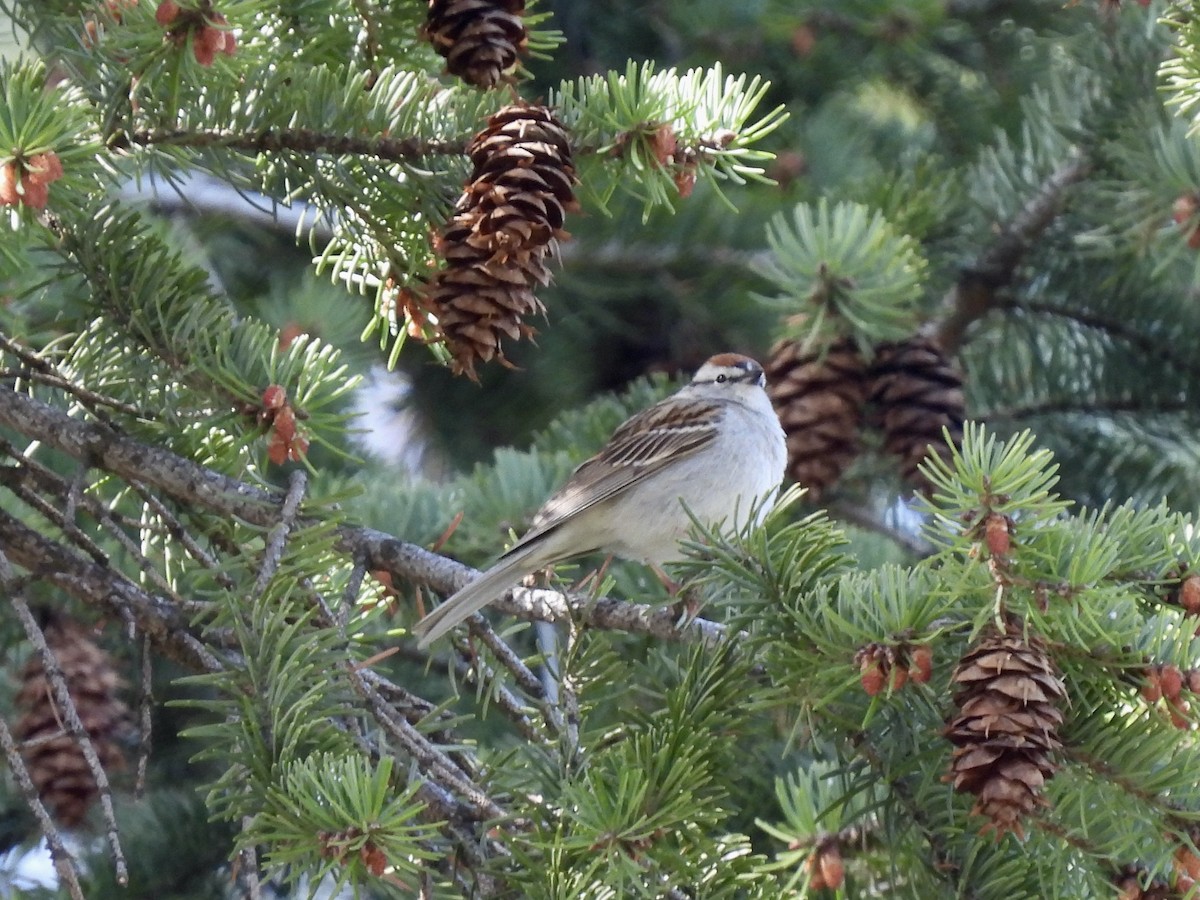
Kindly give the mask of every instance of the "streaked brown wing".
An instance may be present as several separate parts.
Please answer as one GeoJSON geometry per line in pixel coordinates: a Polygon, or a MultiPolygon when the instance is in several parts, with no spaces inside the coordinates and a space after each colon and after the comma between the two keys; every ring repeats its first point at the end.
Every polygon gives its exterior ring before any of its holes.
{"type": "Polygon", "coordinates": [[[658,471],[671,460],[690,455],[714,440],[721,407],[716,403],[697,403],[693,398],[683,402],[671,397],[637,414],[619,427],[602,451],[579,466],[564,486],[547,500],[533,520],[531,531],[519,544],[554,525],[608,499],[621,490],[658,471]]]}

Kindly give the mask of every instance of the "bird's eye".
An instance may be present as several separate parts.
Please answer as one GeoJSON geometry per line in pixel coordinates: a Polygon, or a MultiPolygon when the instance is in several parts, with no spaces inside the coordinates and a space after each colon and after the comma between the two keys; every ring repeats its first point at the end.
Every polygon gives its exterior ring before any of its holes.
{"type": "Polygon", "coordinates": [[[724,383],[728,380],[728,376],[725,374],[721,374],[717,376],[716,381],[718,383],[724,383]]]}

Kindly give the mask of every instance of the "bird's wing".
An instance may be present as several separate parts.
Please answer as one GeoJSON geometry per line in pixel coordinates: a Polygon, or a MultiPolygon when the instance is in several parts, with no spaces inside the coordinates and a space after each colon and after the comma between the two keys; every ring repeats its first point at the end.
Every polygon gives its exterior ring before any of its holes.
{"type": "Polygon", "coordinates": [[[691,455],[713,441],[722,409],[721,403],[670,397],[632,417],[615,432],[601,452],[581,464],[562,488],[549,498],[534,518],[530,532],[515,545],[515,549],[584,511],[609,499],[619,492],[660,470],[671,462],[691,455]]]}
{"type": "MultiPolygon", "coordinates": [[[[602,451],[579,466],[565,485],[548,500],[539,511],[529,532],[478,578],[461,589],[413,627],[423,648],[491,601],[527,573],[565,558],[562,547],[555,546],[555,530],[567,521],[679,459],[689,456],[714,441],[723,404],[676,397],[669,398],[632,417],[616,431],[602,451]]],[[[597,548],[571,546],[569,555],[578,555],[597,548]]]]}

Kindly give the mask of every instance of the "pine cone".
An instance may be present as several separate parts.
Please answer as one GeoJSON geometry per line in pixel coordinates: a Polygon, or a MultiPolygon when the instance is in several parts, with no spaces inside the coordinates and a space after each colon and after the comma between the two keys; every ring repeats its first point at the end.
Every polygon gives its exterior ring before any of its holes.
{"type": "Polygon", "coordinates": [[[809,498],[817,501],[824,490],[835,484],[860,451],[859,435],[866,396],[866,371],[864,362],[853,341],[844,338],[823,351],[805,352],[797,341],[785,340],[775,344],[766,367],[767,389],[787,437],[789,476],[809,489],[809,498]]]}
{"type": "MultiPolygon", "coordinates": [[[[79,826],[99,792],[79,745],[65,729],[63,715],[54,699],[53,688],[46,677],[40,657],[34,655],[25,666],[15,706],[24,712],[15,729],[16,736],[26,744],[22,753],[39,796],[59,822],[66,827],[79,826]]],[[[101,765],[108,771],[122,768],[124,759],[116,738],[128,726],[128,709],[115,695],[123,683],[107,654],[93,642],[87,630],[77,622],[62,618],[49,622],[44,629],[47,644],[57,660],[83,726],[91,740],[101,765]]]]}
{"type": "Polygon", "coordinates": [[[430,0],[423,34],[447,62],[447,71],[480,88],[489,89],[495,87],[516,66],[518,58],[526,53],[528,33],[523,19],[525,0],[430,0]]]}
{"type": "Polygon", "coordinates": [[[439,337],[445,341],[453,356],[455,370],[474,378],[475,362],[497,358],[504,363],[502,340],[529,337],[537,332],[524,319],[545,311],[533,288],[551,280],[545,259],[554,253],[558,240],[567,236],[562,228],[567,211],[576,208],[573,191],[575,178],[567,132],[547,108],[521,103],[503,108],[489,119],[488,126],[473,139],[468,151],[475,169],[456,207],[457,211],[436,246],[446,263],[427,289],[421,305],[435,317],[439,337]]]}
{"type": "Polygon", "coordinates": [[[1010,831],[1023,836],[1021,818],[1045,803],[1041,787],[1058,770],[1052,756],[1062,746],[1056,735],[1063,718],[1059,706],[1066,697],[1065,687],[1039,639],[1023,635],[1019,624],[1011,621],[1004,635],[993,627],[959,662],[952,679],[961,686],[953,699],[960,711],[942,733],[955,746],[947,779],[956,789],[978,796],[971,813],[987,816],[991,821],[983,830],[994,830],[1000,835],[1010,831]]]}
{"type": "Polygon", "coordinates": [[[934,452],[946,459],[951,455],[942,430],[947,428],[955,446],[961,445],[965,407],[962,376],[956,365],[946,356],[936,342],[927,337],[915,337],[901,343],[879,345],[871,370],[869,400],[874,406],[878,424],[883,432],[886,451],[900,458],[902,476],[921,490],[928,491],[931,487],[917,468],[932,447],[934,452]]]}

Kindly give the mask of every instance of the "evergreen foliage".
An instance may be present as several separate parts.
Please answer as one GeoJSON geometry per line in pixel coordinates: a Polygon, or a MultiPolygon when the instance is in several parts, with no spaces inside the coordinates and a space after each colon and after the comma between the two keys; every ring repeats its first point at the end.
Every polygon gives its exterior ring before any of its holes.
{"type": "Polygon", "coordinates": [[[1199,369],[1194,360],[1200,268],[1200,29],[1190,3],[893,2],[520,4],[476,4],[321,0],[0,0],[23,50],[0,61],[0,583],[10,615],[0,616],[3,845],[24,852],[44,834],[60,866],[46,897],[290,897],[341,889],[366,897],[1188,897],[1200,890],[1200,765],[1195,738],[1200,686],[1199,369]],[[670,574],[704,602],[681,619],[665,586],[639,566],[584,558],[510,594],[431,654],[416,649],[407,629],[425,610],[521,533],[542,500],[630,414],[675,388],[675,374],[720,349],[765,353],[787,347],[777,371],[798,371],[789,439],[833,391],[845,426],[791,471],[828,471],[811,492],[791,486],[756,530],[700,522],[670,574]],[[85,755],[66,790],[99,799],[82,829],[55,822],[31,769],[14,705],[23,664],[38,654],[51,693],[69,692],[36,610],[68,612],[122,669],[132,726],[103,740],[129,757],[106,788],[87,754],[88,705],[74,696],[61,726],[85,755]],[[466,194],[486,198],[512,232],[457,235],[491,277],[525,277],[540,334],[476,364],[479,386],[454,380],[430,288],[456,257],[447,231],[466,194]],[[402,472],[355,456],[354,432],[386,417],[381,404],[352,421],[362,378],[399,367],[439,463],[402,472]],[[541,103],[571,152],[557,161],[516,125],[501,174],[471,164],[499,110],[541,103]],[[215,175],[236,200],[298,215],[298,234],[268,235],[190,210],[197,170],[215,175]],[[555,286],[517,259],[509,239],[540,222],[537,253],[561,257],[555,286]],[[929,370],[898,359],[896,347],[925,348],[929,370]],[[912,392],[944,374],[936,404],[912,392]],[[145,184],[161,188],[156,204],[130,199],[145,184]]]}

